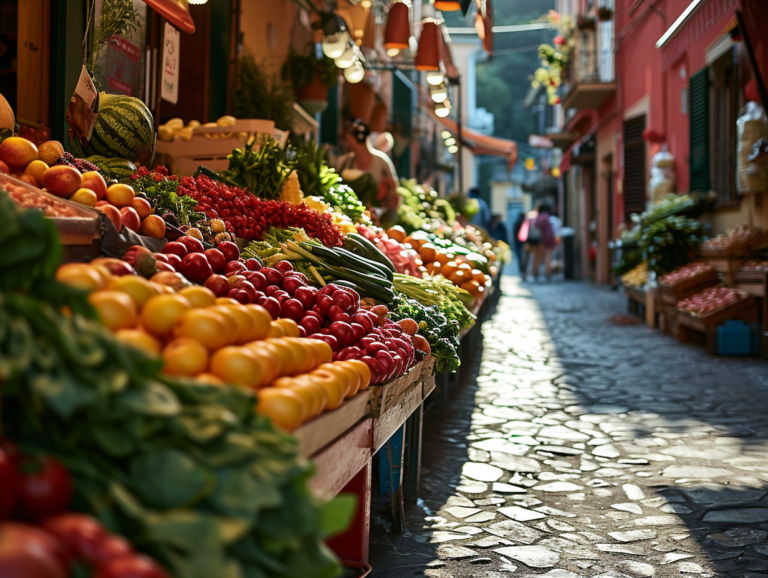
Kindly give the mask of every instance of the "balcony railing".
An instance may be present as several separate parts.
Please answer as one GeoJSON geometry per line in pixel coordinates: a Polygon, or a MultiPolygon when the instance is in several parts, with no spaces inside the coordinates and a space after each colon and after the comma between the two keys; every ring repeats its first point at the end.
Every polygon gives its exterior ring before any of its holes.
{"type": "Polygon", "coordinates": [[[579,110],[586,110],[600,107],[616,90],[614,78],[613,47],[613,21],[595,23],[596,30],[582,29],[577,31],[576,42],[568,68],[568,85],[563,105],[566,109],[573,108],[579,110]]]}

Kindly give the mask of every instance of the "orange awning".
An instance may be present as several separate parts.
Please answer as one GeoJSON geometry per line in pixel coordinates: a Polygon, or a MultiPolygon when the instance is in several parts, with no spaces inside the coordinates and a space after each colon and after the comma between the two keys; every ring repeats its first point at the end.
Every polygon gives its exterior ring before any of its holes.
{"type": "MultiPolygon", "coordinates": [[[[466,127],[462,127],[462,132],[461,137],[462,144],[470,148],[475,155],[485,155],[498,156],[507,158],[507,163],[508,171],[512,169],[516,163],[518,158],[518,148],[514,141],[482,134],[466,127]]],[[[437,117],[432,113],[435,118],[454,134],[458,134],[458,127],[456,121],[448,118],[441,118],[437,117]]]]}
{"type": "Polygon", "coordinates": [[[195,32],[195,25],[189,12],[188,0],[143,0],[148,5],[160,15],[180,30],[186,33],[191,34],[195,32]]]}

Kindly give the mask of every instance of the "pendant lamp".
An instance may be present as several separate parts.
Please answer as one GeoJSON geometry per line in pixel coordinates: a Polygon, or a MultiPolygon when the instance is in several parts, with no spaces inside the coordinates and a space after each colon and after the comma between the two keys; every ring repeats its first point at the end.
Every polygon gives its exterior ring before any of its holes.
{"type": "Polygon", "coordinates": [[[435,115],[440,118],[444,118],[448,116],[451,109],[451,105],[449,100],[445,100],[444,102],[436,104],[434,109],[435,115]]]}
{"type": "Polygon", "coordinates": [[[410,29],[409,12],[408,6],[403,2],[395,2],[389,10],[384,36],[384,47],[388,50],[394,49],[401,50],[409,48],[410,29]]]}
{"type": "Polygon", "coordinates": [[[457,0],[435,0],[434,5],[436,9],[444,12],[459,11],[461,8],[460,2],[457,0]]]}
{"type": "Polygon", "coordinates": [[[437,24],[432,21],[427,21],[423,23],[418,45],[418,49],[415,64],[418,71],[439,71],[440,67],[440,61],[439,40],[438,36],[441,32],[437,24]]]}

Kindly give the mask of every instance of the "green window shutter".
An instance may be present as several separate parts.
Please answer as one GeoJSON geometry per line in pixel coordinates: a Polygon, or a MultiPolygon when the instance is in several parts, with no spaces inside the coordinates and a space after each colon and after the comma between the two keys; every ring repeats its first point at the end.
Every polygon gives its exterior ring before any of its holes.
{"type": "Polygon", "coordinates": [[[623,126],[624,158],[624,207],[625,217],[635,213],[640,213],[645,210],[647,201],[646,196],[648,177],[646,169],[646,147],[643,133],[646,127],[646,116],[642,115],[631,119],[625,120],[623,126]]]}
{"type": "Polygon", "coordinates": [[[709,66],[690,77],[689,86],[689,138],[690,142],[689,175],[689,187],[692,192],[706,192],[710,190],[710,174],[709,115],[709,66]]]}

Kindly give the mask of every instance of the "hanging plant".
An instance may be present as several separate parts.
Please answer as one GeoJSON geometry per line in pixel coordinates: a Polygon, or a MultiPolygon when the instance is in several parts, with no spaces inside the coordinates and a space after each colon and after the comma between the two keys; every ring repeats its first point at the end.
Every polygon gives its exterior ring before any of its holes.
{"type": "Polygon", "coordinates": [[[608,7],[603,6],[598,8],[598,19],[602,22],[611,21],[613,14],[613,10],[608,7]]]}
{"type": "Polygon", "coordinates": [[[302,55],[295,51],[291,50],[282,68],[281,75],[283,80],[291,82],[294,90],[306,87],[313,83],[316,76],[319,76],[321,83],[327,87],[334,86],[337,82],[337,69],[333,60],[325,56],[319,59],[315,55],[313,50],[310,54],[302,55]]]}
{"type": "Polygon", "coordinates": [[[594,17],[590,16],[579,16],[577,23],[577,28],[580,30],[596,30],[596,21],[594,17]]]}
{"type": "MultiPolygon", "coordinates": [[[[138,24],[138,16],[132,0],[104,0],[101,7],[100,17],[91,36],[91,41],[86,52],[86,67],[95,82],[94,69],[100,50],[116,36],[121,36],[130,31],[136,31],[138,24]]],[[[95,17],[95,10],[96,4],[95,0],[89,0],[87,4],[88,18],[83,45],[88,43],[90,23],[95,17]]]]}

